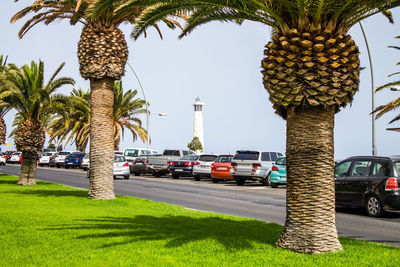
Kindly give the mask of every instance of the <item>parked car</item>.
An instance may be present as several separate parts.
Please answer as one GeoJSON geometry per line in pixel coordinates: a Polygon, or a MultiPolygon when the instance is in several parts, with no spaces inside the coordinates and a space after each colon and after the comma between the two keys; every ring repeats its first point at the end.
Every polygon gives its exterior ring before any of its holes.
{"type": "Polygon", "coordinates": [[[55,165],[58,169],[59,168],[63,166],[65,166],[65,160],[68,155],[72,153],[71,152],[65,151],[60,151],[62,152],[58,152],[57,156],[55,158],[54,163],[55,161],[55,165]]]}
{"type": "Polygon", "coordinates": [[[177,179],[181,176],[193,176],[193,167],[197,162],[200,156],[198,155],[188,155],[182,157],[177,160],[174,160],[170,162],[170,171],[173,179],[177,179]]]}
{"type": "Polygon", "coordinates": [[[50,159],[56,152],[44,152],[40,154],[39,159],[39,164],[38,162],[39,166],[41,166],[48,165],[49,167],[50,159]]]}
{"type": "Polygon", "coordinates": [[[267,178],[267,182],[269,182],[272,188],[275,188],[279,186],[277,185],[286,185],[286,180],[287,176],[286,171],[286,157],[279,157],[272,167],[270,172],[267,178]]]}
{"type": "Polygon", "coordinates": [[[16,163],[21,163],[22,159],[22,152],[14,152],[9,160],[9,162],[13,164],[16,163]]]}
{"type": "Polygon", "coordinates": [[[6,162],[9,162],[9,160],[14,152],[18,152],[14,150],[6,150],[4,153],[6,157],[6,162]]]}
{"type": "MultiPolygon", "coordinates": [[[[113,173],[114,179],[118,176],[123,176],[125,180],[126,179],[129,179],[130,173],[129,163],[124,156],[116,155],[114,155],[114,162],[113,173]]],[[[87,178],[91,177],[90,176],[90,163],[87,169],[87,178]]]]}
{"type": "Polygon", "coordinates": [[[219,155],[216,159],[211,165],[211,172],[212,182],[214,183],[218,183],[219,181],[232,180],[233,180],[233,176],[230,173],[231,165],[231,161],[233,157],[233,155],[219,155]]]}
{"type": "Polygon", "coordinates": [[[80,168],[81,166],[82,161],[86,154],[84,153],[79,152],[75,152],[70,154],[65,158],[65,168],[67,169],[71,167],[76,167],[80,168]]]}
{"type": "Polygon", "coordinates": [[[382,216],[385,210],[395,210],[400,211],[400,192],[399,188],[400,178],[400,156],[381,157],[375,156],[357,156],[348,158],[342,161],[335,166],[335,182],[336,202],[337,206],[363,207],[369,216],[376,217],[382,216]]]}
{"type": "Polygon", "coordinates": [[[56,152],[50,157],[49,162],[49,167],[53,167],[57,165],[55,163],[55,158],[58,156],[58,152],[56,152]]]}
{"type": "Polygon", "coordinates": [[[0,164],[4,166],[5,164],[6,166],[6,159],[7,155],[4,153],[0,152],[0,164]]]}
{"type": "Polygon", "coordinates": [[[86,171],[89,165],[89,160],[90,162],[89,158],[89,154],[86,154],[82,160],[81,164],[81,168],[85,171],[86,171]]]}
{"type": "Polygon", "coordinates": [[[252,151],[250,150],[238,150],[232,160],[231,163],[232,168],[231,168],[230,172],[234,179],[237,185],[242,185],[248,180],[252,180],[259,181],[265,185],[268,185],[267,177],[270,171],[273,164],[282,154],[278,152],[252,151]]]}
{"type": "Polygon", "coordinates": [[[170,163],[174,160],[176,160],[184,156],[189,155],[195,155],[194,151],[189,150],[169,149],[165,149],[161,157],[156,155],[151,155],[147,157],[147,171],[152,174],[156,177],[160,177],[170,172],[170,163]]]}
{"type": "Polygon", "coordinates": [[[215,155],[206,154],[202,154],[199,158],[196,163],[193,167],[193,170],[194,180],[199,181],[203,178],[210,178],[211,176],[211,167],[212,163],[216,160],[217,156],[215,155]]]}

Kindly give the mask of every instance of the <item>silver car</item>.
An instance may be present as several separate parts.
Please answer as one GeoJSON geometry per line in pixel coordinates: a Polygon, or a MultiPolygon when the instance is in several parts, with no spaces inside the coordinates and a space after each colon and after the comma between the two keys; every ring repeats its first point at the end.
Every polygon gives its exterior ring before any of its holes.
{"type": "Polygon", "coordinates": [[[211,168],[212,163],[216,160],[217,156],[208,154],[204,154],[199,156],[199,158],[193,167],[193,170],[194,180],[199,181],[203,178],[206,177],[210,178],[211,176],[211,168]]]}
{"type": "MultiPolygon", "coordinates": [[[[125,157],[123,156],[115,155],[114,158],[114,162],[113,175],[115,180],[117,176],[123,176],[125,180],[126,179],[129,179],[130,175],[130,169],[129,164],[125,157]]],[[[87,178],[91,177],[90,176],[90,164],[88,164],[87,171],[87,178]]]]}
{"type": "Polygon", "coordinates": [[[278,152],[252,151],[250,150],[238,150],[232,160],[230,173],[234,178],[237,185],[242,185],[248,180],[252,180],[259,181],[265,185],[269,185],[271,181],[268,181],[269,175],[273,164],[282,154],[278,152]]]}

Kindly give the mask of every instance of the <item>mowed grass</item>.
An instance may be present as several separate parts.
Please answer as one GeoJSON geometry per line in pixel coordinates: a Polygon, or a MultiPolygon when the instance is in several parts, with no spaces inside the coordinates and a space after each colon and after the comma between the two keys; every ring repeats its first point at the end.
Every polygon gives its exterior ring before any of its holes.
{"type": "Polygon", "coordinates": [[[115,201],[87,200],[87,191],[39,181],[36,186],[16,186],[17,177],[0,174],[0,266],[182,266],[399,266],[400,249],[376,243],[371,243],[344,238],[340,239],[344,248],[343,252],[320,255],[304,255],[277,248],[273,245],[280,235],[282,227],[276,224],[249,219],[190,210],[184,208],[131,197],[117,196],[115,201]]]}

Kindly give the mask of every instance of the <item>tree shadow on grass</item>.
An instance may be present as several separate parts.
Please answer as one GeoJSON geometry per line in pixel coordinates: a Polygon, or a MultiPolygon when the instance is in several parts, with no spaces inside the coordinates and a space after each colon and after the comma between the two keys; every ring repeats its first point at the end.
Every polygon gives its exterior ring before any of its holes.
{"type": "Polygon", "coordinates": [[[160,217],[140,215],[132,218],[124,217],[105,217],[100,219],[96,219],[81,221],[81,224],[65,225],[58,227],[44,230],[78,230],[90,233],[77,236],[78,239],[104,239],[100,248],[109,247],[143,241],[157,240],[163,240],[167,241],[165,247],[170,248],[178,247],[193,242],[204,240],[214,240],[229,250],[242,250],[254,248],[252,243],[256,243],[269,244],[273,246],[280,235],[282,227],[276,224],[262,222],[254,220],[239,221],[216,217],[205,217],[197,218],[186,216],[168,216],[160,217]]]}
{"type": "Polygon", "coordinates": [[[40,197],[81,197],[87,197],[88,193],[84,190],[58,190],[48,189],[50,190],[35,189],[29,188],[31,190],[17,191],[19,190],[8,191],[3,193],[8,193],[26,195],[36,195],[40,197]]]}

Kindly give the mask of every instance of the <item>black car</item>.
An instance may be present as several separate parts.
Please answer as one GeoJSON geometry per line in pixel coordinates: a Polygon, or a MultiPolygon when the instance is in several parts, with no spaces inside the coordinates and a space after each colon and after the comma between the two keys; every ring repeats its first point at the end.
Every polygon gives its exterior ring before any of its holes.
{"type": "Polygon", "coordinates": [[[342,161],[335,166],[335,179],[336,201],[337,206],[364,207],[369,216],[377,217],[382,216],[385,210],[400,210],[400,192],[399,188],[400,180],[400,156],[381,157],[373,156],[358,156],[348,158],[342,161]]]}
{"type": "Polygon", "coordinates": [[[187,155],[175,160],[170,162],[170,170],[172,177],[172,178],[177,179],[181,176],[193,176],[193,166],[197,165],[199,164],[198,160],[200,156],[198,155],[187,155]]]}

